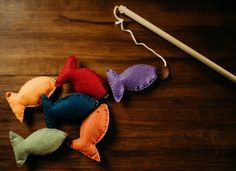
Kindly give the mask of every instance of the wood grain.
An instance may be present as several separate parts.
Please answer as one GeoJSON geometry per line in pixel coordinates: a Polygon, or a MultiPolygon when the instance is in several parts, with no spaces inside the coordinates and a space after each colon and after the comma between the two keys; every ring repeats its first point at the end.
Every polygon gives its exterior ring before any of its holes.
{"type": "MultiPolygon", "coordinates": [[[[168,80],[154,83],[149,89],[137,93],[127,92],[121,103],[115,103],[111,96],[106,102],[111,110],[111,120],[108,133],[97,146],[101,154],[102,162],[97,163],[70,149],[65,144],[55,153],[45,156],[30,156],[26,164],[21,168],[17,168],[8,133],[11,129],[24,137],[45,126],[42,108],[26,109],[26,121],[22,125],[17,121],[5,99],[4,95],[6,91],[13,91],[17,92],[26,81],[36,76],[45,75],[56,77],[68,55],[72,54],[76,55],[80,64],[94,70],[106,78],[106,69],[111,68],[119,72],[133,64],[144,63],[161,66],[161,62],[145,49],[135,46],[130,37],[114,25],[114,18],[112,12],[114,6],[122,4],[129,8],[214,61],[236,75],[236,60],[234,52],[236,47],[236,12],[232,1],[218,0],[214,1],[180,0],[173,1],[165,0],[150,1],[140,0],[115,1],[101,0],[51,0],[30,0],[26,1],[10,0],[0,0],[0,170],[95,170],[208,170],[236,170],[236,92],[235,85],[199,62],[136,23],[128,19],[127,27],[133,30],[137,39],[147,44],[167,59],[172,74],[168,80]]],[[[71,138],[79,137],[79,124],[64,123],[61,128],[69,133],[71,138]]],[[[72,91],[67,84],[62,92],[58,92],[57,96],[62,96],[72,91]]]]}

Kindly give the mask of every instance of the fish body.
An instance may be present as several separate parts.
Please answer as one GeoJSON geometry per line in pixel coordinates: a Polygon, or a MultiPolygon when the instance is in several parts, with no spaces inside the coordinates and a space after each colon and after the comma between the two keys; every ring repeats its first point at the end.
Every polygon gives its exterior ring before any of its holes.
{"type": "Polygon", "coordinates": [[[111,69],[107,70],[107,75],[108,79],[113,95],[114,98],[118,103],[122,98],[125,90],[134,91],[138,91],[142,90],[146,88],[154,82],[157,78],[157,68],[149,65],[143,64],[138,64],[132,66],[128,68],[120,74],[119,74],[112,70],[111,69]]]}
{"type": "Polygon", "coordinates": [[[105,104],[101,104],[98,108],[91,113],[83,122],[80,129],[80,138],[74,140],[73,139],[69,146],[73,149],[82,153],[86,156],[96,161],[100,162],[100,156],[98,151],[96,147],[96,145],[104,136],[105,135],[108,128],[109,122],[109,110],[107,105],[105,104]]]}
{"type": "Polygon", "coordinates": [[[18,166],[22,166],[25,162],[28,156],[28,155],[32,154],[37,155],[44,155],[49,154],[57,150],[61,145],[67,136],[68,135],[64,132],[56,129],[43,128],[33,133],[25,139],[23,138],[19,135],[14,132],[10,131],[9,133],[11,142],[15,156],[16,161],[18,166]]]}
{"type": "Polygon", "coordinates": [[[105,82],[105,80],[100,77],[97,73],[87,68],[77,68],[75,56],[69,56],[68,60],[67,61],[60,72],[56,80],[56,85],[61,87],[64,83],[71,82],[74,89],[77,93],[82,93],[95,98],[100,99],[106,96],[107,96],[107,92],[105,82]]]}
{"type": "Polygon", "coordinates": [[[58,120],[80,120],[87,116],[98,104],[97,100],[93,98],[83,94],[74,93],[74,94],[69,95],[61,99],[56,102],[49,100],[47,96],[42,96],[41,101],[45,116],[45,120],[47,128],[55,128],[58,120]]]}
{"type": "Polygon", "coordinates": [[[17,119],[21,122],[23,122],[24,115],[24,111],[26,107],[36,107],[40,105],[41,104],[40,100],[42,95],[47,95],[49,98],[56,88],[55,83],[55,79],[54,79],[50,77],[43,76],[39,76],[41,77],[36,77],[26,82],[21,88],[18,93],[8,92],[5,93],[5,96],[9,104],[17,119]]]}

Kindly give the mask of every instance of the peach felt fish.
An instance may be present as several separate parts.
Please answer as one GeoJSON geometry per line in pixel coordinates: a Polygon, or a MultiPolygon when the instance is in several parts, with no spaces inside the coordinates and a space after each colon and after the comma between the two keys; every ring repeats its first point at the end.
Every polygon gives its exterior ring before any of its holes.
{"type": "Polygon", "coordinates": [[[18,93],[8,92],[5,93],[5,96],[9,104],[17,119],[21,122],[23,122],[24,115],[24,111],[26,107],[36,107],[40,105],[41,103],[41,96],[44,95],[50,96],[54,91],[56,88],[55,83],[55,79],[54,79],[50,77],[43,76],[39,76],[41,77],[36,77],[26,82],[21,88],[18,93]]]}
{"type": "Polygon", "coordinates": [[[80,129],[80,138],[74,140],[70,143],[70,147],[73,149],[82,153],[86,156],[96,161],[100,162],[100,156],[98,151],[95,145],[104,137],[108,128],[109,122],[109,110],[107,105],[105,104],[101,104],[98,108],[89,115],[83,122],[80,129]]]}
{"type": "Polygon", "coordinates": [[[107,92],[105,82],[105,80],[100,77],[97,73],[87,68],[77,68],[75,56],[69,56],[69,57],[62,69],[56,80],[56,85],[61,87],[64,83],[71,82],[74,89],[77,93],[82,93],[89,96],[93,97],[96,99],[100,99],[106,96],[107,96],[107,92]]]}

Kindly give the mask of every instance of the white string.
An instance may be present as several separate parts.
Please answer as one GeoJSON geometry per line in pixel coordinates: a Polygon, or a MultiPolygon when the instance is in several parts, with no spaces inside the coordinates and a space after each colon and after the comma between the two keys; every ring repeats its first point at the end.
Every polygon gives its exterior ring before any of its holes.
{"type": "Polygon", "coordinates": [[[118,21],[115,22],[116,25],[119,25],[120,23],[121,29],[122,31],[130,33],[131,36],[136,45],[141,46],[143,46],[154,54],[158,57],[164,62],[164,66],[167,66],[167,63],[163,57],[157,53],[152,49],[146,45],[147,44],[137,42],[137,41],[134,35],[131,30],[126,29],[125,30],[123,25],[124,19],[121,18],[117,16],[117,10],[119,7],[120,6],[115,6],[113,12],[115,17],[118,21]]]}

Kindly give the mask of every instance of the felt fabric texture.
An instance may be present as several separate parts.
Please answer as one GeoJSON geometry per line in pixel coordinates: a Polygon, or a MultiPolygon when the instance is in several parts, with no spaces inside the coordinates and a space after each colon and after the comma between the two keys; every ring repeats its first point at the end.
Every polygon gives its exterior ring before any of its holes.
{"type": "Polygon", "coordinates": [[[100,162],[100,156],[98,151],[95,145],[103,138],[108,128],[109,122],[109,110],[107,105],[105,104],[101,104],[98,108],[89,115],[83,122],[80,129],[80,138],[74,140],[73,139],[69,146],[73,149],[78,151],[82,153],[86,156],[96,161],[100,162]]]}
{"type": "Polygon", "coordinates": [[[41,100],[42,102],[42,106],[44,111],[45,117],[46,126],[49,128],[56,128],[57,121],[62,120],[68,120],[72,121],[77,120],[81,120],[85,118],[91,111],[95,109],[95,108],[98,104],[97,100],[93,98],[83,94],[74,93],[61,99],[60,99],[56,102],[49,100],[47,96],[42,96],[41,100]]]}
{"type": "Polygon", "coordinates": [[[40,105],[41,104],[40,100],[42,95],[46,95],[49,96],[53,93],[56,88],[55,83],[55,79],[54,79],[50,77],[43,76],[39,76],[41,77],[36,77],[26,82],[21,88],[18,93],[8,92],[5,93],[5,96],[9,104],[17,119],[21,122],[23,122],[24,115],[24,111],[26,107],[35,107],[40,105]]]}
{"type": "Polygon", "coordinates": [[[10,138],[15,156],[16,162],[18,166],[22,166],[25,162],[28,156],[28,155],[32,154],[39,155],[43,155],[51,153],[57,150],[61,145],[67,136],[68,135],[64,132],[56,129],[43,128],[33,133],[25,139],[23,138],[19,135],[11,131],[9,132],[10,138]]]}
{"type": "Polygon", "coordinates": [[[143,64],[138,64],[132,66],[128,68],[120,74],[118,74],[112,70],[111,69],[107,70],[107,75],[114,99],[118,102],[122,99],[125,90],[134,91],[139,91],[145,89],[155,81],[157,77],[157,68],[149,65],[143,64]]]}
{"type": "Polygon", "coordinates": [[[64,83],[71,82],[73,87],[76,92],[85,94],[89,96],[93,97],[97,99],[100,99],[106,96],[107,96],[107,92],[105,82],[97,73],[87,68],[77,68],[76,64],[76,60],[75,56],[69,56],[68,60],[67,61],[64,65],[57,78],[56,83],[57,86],[62,86],[64,83]]]}

